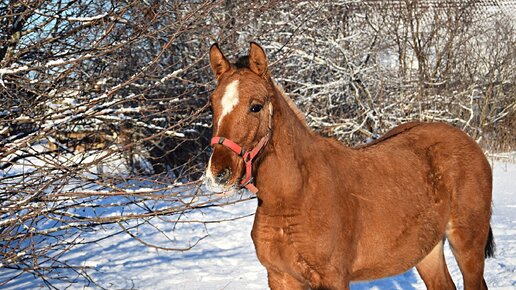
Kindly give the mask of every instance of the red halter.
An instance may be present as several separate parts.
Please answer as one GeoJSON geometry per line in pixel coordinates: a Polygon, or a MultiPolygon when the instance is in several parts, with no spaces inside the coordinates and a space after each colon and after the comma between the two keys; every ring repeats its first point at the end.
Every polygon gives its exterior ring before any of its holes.
{"type": "Polygon", "coordinates": [[[217,143],[225,146],[230,149],[238,155],[242,157],[245,163],[245,178],[241,181],[240,186],[246,188],[253,193],[256,194],[258,191],[257,187],[253,184],[252,169],[252,160],[256,157],[263,147],[267,144],[270,137],[272,131],[271,127],[272,123],[272,105],[269,105],[269,111],[270,115],[268,132],[251,151],[247,151],[241,146],[229,139],[222,137],[217,136],[212,138],[211,141],[210,146],[214,147],[217,143]]]}

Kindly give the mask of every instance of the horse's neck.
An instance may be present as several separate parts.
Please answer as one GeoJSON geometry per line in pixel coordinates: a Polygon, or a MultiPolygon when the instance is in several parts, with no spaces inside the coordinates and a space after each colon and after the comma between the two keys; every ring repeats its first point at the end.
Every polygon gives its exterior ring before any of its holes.
{"type": "Polygon", "coordinates": [[[312,133],[305,123],[303,119],[298,116],[298,110],[288,98],[279,92],[273,105],[275,113],[274,112],[273,126],[272,143],[276,151],[283,151],[292,152],[293,154],[300,153],[307,147],[307,143],[313,138],[317,138],[319,137],[312,133]]]}
{"type": "Polygon", "coordinates": [[[297,191],[295,187],[299,185],[302,178],[301,168],[309,162],[307,157],[312,153],[314,142],[320,138],[307,127],[303,119],[298,117],[295,109],[287,100],[279,91],[273,102],[274,113],[273,118],[273,131],[267,154],[259,166],[257,173],[257,185],[260,191],[258,194],[260,198],[267,198],[267,195],[274,195],[277,199],[279,191],[285,199],[290,195],[295,195],[297,191]]]}

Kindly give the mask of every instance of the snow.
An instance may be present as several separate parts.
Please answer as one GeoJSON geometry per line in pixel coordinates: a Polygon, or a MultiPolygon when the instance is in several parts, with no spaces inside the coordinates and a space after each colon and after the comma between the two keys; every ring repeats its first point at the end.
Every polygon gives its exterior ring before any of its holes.
{"type": "MultiPolygon", "coordinates": [[[[265,268],[258,262],[250,235],[257,200],[252,200],[221,207],[213,207],[190,213],[185,220],[195,220],[207,222],[175,223],[173,218],[157,218],[152,221],[164,232],[148,231],[144,228],[128,230],[144,240],[161,247],[177,247],[186,248],[198,242],[196,246],[186,251],[166,251],[146,246],[129,235],[119,235],[75,248],[64,257],[71,264],[92,267],[91,276],[100,286],[110,289],[268,289],[265,268]],[[228,221],[216,222],[224,219],[228,221]]],[[[492,226],[497,246],[496,257],[486,260],[485,275],[489,289],[516,289],[516,164],[502,159],[493,162],[494,182],[493,196],[494,198],[492,226]]],[[[426,289],[417,272],[413,269],[401,275],[369,282],[353,283],[351,289],[355,290],[370,289],[426,289]]],[[[43,282],[29,275],[22,275],[11,283],[4,285],[2,289],[33,289],[45,286],[43,282]]],[[[445,252],[450,271],[459,290],[463,288],[462,278],[448,245],[445,252]]],[[[98,289],[97,285],[71,284],[70,289],[98,289]]],[[[117,232],[121,228],[114,227],[99,229],[105,234],[117,232]]],[[[9,274],[8,270],[0,268],[0,280],[9,274]]],[[[83,236],[85,241],[93,237],[83,236]]],[[[56,284],[61,288],[67,286],[56,284]]]]}
{"type": "Polygon", "coordinates": [[[99,15],[88,17],[67,17],[66,19],[69,21],[89,22],[96,20],[102,19],[103,18],[107,16],[107,13],[104,13],[99,15]]]}
{"type": "Polygon", "coordinates": [[[173,71],[172,73],[168,74],[162,78],[157,82],[154,84],[157,85],[163,83],[171,79],[176,77],[185,70],[183,69],[184,68],[173,71]]]}

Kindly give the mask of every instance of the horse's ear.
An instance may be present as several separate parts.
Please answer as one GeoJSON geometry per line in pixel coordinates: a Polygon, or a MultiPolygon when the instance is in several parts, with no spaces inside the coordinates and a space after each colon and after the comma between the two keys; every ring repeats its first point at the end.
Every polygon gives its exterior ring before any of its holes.
{"type": "Polygon", "coordinates": [[[219,48],[217,43],[214,43],[210,48],[210,55],[209,53],[210,61],[210,65],[215,76],[218,80],[219,80],[221,76],[231,68],[230,62],[225,58],[223,54],[219,48]]]}
{"type": "Polygon", "coordinates": [[[250,42],[249,63],[249,68],[255,73],[261,76],[265,76],[268,70],[267,58],[265,52],[261,46],[254,42],[250,42]]]}

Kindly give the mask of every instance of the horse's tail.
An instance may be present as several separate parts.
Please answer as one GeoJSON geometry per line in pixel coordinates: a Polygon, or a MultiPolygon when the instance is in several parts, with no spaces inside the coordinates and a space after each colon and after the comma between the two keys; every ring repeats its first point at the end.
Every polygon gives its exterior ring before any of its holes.
{"type": "Polygon", "coordinates": [[[491,226],[490,225],[489,230],[487,241],[484,252],[485,256],[485,258],[489,258],[494,257],[495,250],[495,246],[494,237],[491,226]]]}

